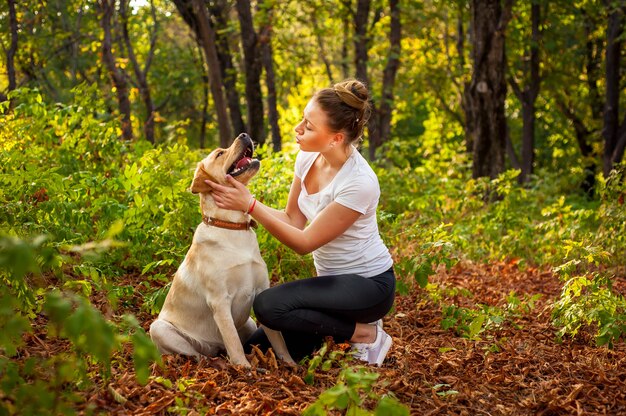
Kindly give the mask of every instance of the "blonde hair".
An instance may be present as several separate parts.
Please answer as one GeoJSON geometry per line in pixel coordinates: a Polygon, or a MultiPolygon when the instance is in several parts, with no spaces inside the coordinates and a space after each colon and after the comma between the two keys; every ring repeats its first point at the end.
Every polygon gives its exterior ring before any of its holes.
{"type": "Polygon", "coordinates": [[[369,92],[365,84],[358,80],[354,79],[348,79],[336,84],[332,87],[319,90],[313,97],[327,115],[330,128],[335,131],[340,131],[344,132],[346,139],[345,144],[351,144],[361,141],[366,126],[371,114],[371,105],[369,97],[369,92]]]}

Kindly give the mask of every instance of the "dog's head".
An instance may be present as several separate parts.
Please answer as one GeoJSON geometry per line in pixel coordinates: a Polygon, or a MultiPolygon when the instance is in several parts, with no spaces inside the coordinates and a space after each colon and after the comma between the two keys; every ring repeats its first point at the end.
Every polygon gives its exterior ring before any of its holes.
{"type": "Polygon", "coordinates": [[[204,159],[198,163],[190,190],[194,193],[209,193],[213,189],[203,181],[207,179],[217,183],[228,185],[225,176],[228,174],[240,182],[246,185],[253,176],[259,171],[260,163],[257,159],[253,159],[254,147],[252,140],[246,133],[241,133],[234,141],[230,147],[226,149],[218,148],[214,150],[204,159]]]}

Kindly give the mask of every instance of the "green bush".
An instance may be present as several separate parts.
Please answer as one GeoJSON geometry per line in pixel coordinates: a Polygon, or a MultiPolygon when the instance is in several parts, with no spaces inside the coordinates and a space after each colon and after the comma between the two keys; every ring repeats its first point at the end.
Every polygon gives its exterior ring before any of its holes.
{"type": "Polygon", "coordinates": [[[404,416],[409,414],[409,409],[400,403],[391,395],[378,396],[373,390],[379,374],[370,371],[363,367],[347,367],[341,371],[336,385],[323,392],[316,401],[304,410],[303,416],[326,416],[329,410],[345,410],[346,415],[404,416]],[[367,399],[376,400],[377,406],[373,412],[367,410],[364,404],[367,399]]]}
{"type": "MultiPolygon", "coordinates": [[[[137,381],[147,384],[151,363],[160,361],[160,354],[133,316],[123,315],[118,323],[110,322],[83,296],[49,287],[41,277],[42,273],[49,273],[52,266],[67,265],[74,261],[48,245],[44,238],[36,238],[30,241],[0,235],[0,279],[6,284],[0,285],[0,361],[0,383],[4,396],[0,406],[0,412],[11,414],[73,414],[72,405],[81,399],[75,392],[89,386],[98,374],[106,381],[110,377],[112,360],[115,355],[121,353],[125,344],[131,343],[137,381]],[[69,351],[55,352],[49,356],[32,355],[24,360],[20,349],[24,346],[24,333],[32,332],[33,320],[41,315],[45,316],[45,328],[47,342],[53,343],[56,339],[67,340],[70,346],[69,351]]],[[[80,248],[89,250],[97,245],[91,244],[80,248]]]]}

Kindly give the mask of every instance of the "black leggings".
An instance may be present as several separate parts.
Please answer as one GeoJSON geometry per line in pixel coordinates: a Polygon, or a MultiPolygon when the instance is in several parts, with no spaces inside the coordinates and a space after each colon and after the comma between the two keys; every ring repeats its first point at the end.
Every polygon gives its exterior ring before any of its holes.
{"type": "MultiPolygon", "coordinates": [[[[298,361],[320,347],[326,336],[332,336],[336,342],[346,342],[353,336],[357,322],[368,323],[382,318],[392,307],[395,294],[395,276],[392,268],[378,275],[368,278],[353,274],[333,276],[322,276],[289,282],[269,288],[258,295],[255,299],[253,307],[258,321],[269,328],[282,332],[290,353],[294,359],[298,361]]],[[[258,329],[244,345],[246,352],[250,352],[252,345],[257,345],[262,349],[267,349],[270,345],[262,329],[258,329]]]]}

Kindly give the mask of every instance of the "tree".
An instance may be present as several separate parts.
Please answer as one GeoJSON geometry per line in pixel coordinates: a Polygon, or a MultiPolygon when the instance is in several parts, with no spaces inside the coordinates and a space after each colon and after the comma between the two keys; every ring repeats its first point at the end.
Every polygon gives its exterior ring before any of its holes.
{"type": "MultiPolygon", "coordinates": [[[[16,87],[16,75],[14,58],[18,47],[18,24],[14,0],[8,0],[9,16],[10,45],[6,53],[6,64],[8,79],[8,87],[7,92],[13,91],[16,87]]],[[[0,97],[4,101],[6,97],[0,97]]]]}
{"type": "Polygon", "coordinates": [[[486,176],[494,179],[505,170],[505,139],[507,132],[507,123],[504,109],[506,96],[506,87],[505,30],[511,16],[512,0],[506,0],[503,6],[500,0],[472,0],[471,7],[472,18],[471,22],[472,56],[473,66],[471,82],[466,90],[466,102],[465,111],[473,148],[473,157],[472,174],[474,178],[486,176]]]}
{"type": "Polygon", "coordinates": [[[607,0],[608,18],[607,39],[605,60],[606,74],[606,97],[605,102],[603,136],[605,140],[603,158],[603,173],[606,178],[614,166],[622,160],[626,143],[626,115],[620,124],[619,119],[620,77],[622,37],[624,30],[624,17],[626,13],[626,4],[622,1],[615,1],[607,0]]]}
{"type": "Polygon", "coordinates": [[[574,4],[564,0],[555,4],[550,1],[549,6],[554,7],[555,13],[546,13],[544,19],[546,27],[551,29],[544,32],[542,46],[545,50],[545,59],[542,64],[543,96],[551,107],[558,109],[569,124],[562,127],[567,130],[573,129],[573,144],[578,147],[581,157],[571,162],[583,166],[583,177],[581,181],[581,189],[588,197],[593,197],[596,180],[596,173],[602,157],[598,151],[601,145],[601,130],[604,104],[601,90],[605,34],[602,28],[605,22],[604,14],[591,2],[574,4]],[[549,59],[557,55],[560,59],[549,59]]]}
{"type": "Polygon", "coordinates": [[[389,33],[389,42],[390,46],[388,60],[383,73],[382,94],[377,116],[378,118],[379,133],[377,138],[378,142],[370,142],[370,158],[375,159],[375,151],[382,143],[390,138],[391,132],[391,120],[394,98],[393,91],[397,72],[400,65],[401,41],[401,33],[400,12],[398,0],[390,0],[389,2],[391,19],[389,33]]]}
{"type": "Polygon", "coordinates": [[[247,124],[248,132],[253,139],[260,143],[265,143],[264,114],[260,80],[262,71],[261,51],[259,47],[258,36],[255,30],[252,15],[251,6],[249,0],[236,0],[236,6],[240,24],[240,29],[244,59],[245,83],[245,87],[247,106],[247,124]]]}
{"type": "Polygon", "coordinates": [[[143,68],[140,67],[130,37],[128,26],[128,15],[127,11],[128,5],[128,0],[120,0],[119,10],[121,18],[122,33],[128,56],[132,65],[139,91],[145,106],[146,114],[144,129],[145,137],[149,142],[154,143],[154,124],[155,110],[147,79],[147,75],[153,60],[157,37],[157,28],[158,26],[155,7],[153,1],[150,1],[151,13],[153,24],[150,39],[150,44],[148,54],[143,68]]]}
{"type": "Polygon", "coordinates": [[[133,136],[131,121],[131,106],[129,96],[127,78],[122,69],[118,67],[115,56],[112,51],[112,18],[115,11],[115,0],[100,0],[101,24],[104,34],[102,42],[102,57],[112,83],[116,90],[116,94],[119,110],[122,116],[122,138],[125,140],[131,140],[133,136]]]}
{"type": "Polygon", "coordinates": [[[227,147],[232,142],[233,138],[231,127],[229,121],[228,111],[222,86],[222,81],[220,65],[216,47],[216,39],[215,32],[210,22],[208,11],[202,0],[174,0],[175,5],[183,18],[196,34],[198,41],[202,46],[207,65],[211,93],[214,103],[218,126],[220,142],[220,147],[227,147]]]}
{"type": "MultiPolygon", "coordinates": [[[[381,104],[372,99],[372,114],[368,126],[369,156],[372,161],[376,158],[376,150],[384,141],[389,140],[391,119],[391,110],[393,103],[393,89],[399,64],[401,33],[400,12],[397,0],[389,0],[390,19],[389,36],[390,47],[386,65],[383,74],[383,82],[381,104]]],[[[356,11],[353,15],[354,31],[354,41],[356,78],[364,82],[372,91],[372,87],[367,69],[368,59],[368,50],[371,38],[369,33],[381,17],[383,12],[382,6],[376,9],[371,24],[369,20],[371,5],[371,0],[358,0],[356,11]],[[368,23],[371,28],[368,30],[368,23]]]]}
{"type": "Polygon", "coordinates": [[[258,4],[263,16],[263,25],[259,37],[261,53],[261,59],[265,73],[265,78],[268,94],[267,100],[268,110],[268,116],[271,132],[273,148],[274,151],[280,151],[282,145],[282,141],[278,122],[277,95],[276,88],[272,46],[272,37],[274,13],[274,5],[273,0],[266,0],[262,5],[258,4]]]}
{"type": "Polygon", "coordinates": [[[209,6],[209,10],[213,19],[216,31],[216,45],[221,71],[222,79],[224,84],[231,122],[233,130],[237,134],[246,130],[243,120],[240,105],[240,98],[237,86],[237,70],[234,65],[229,40],[231,29],[231,23],[229,19],[229,7],[226,0],[216,0],[209,6]]]}
{"type": "Polygon", "coordinates": [[[522,183],[526,183],[530,180],[530,176],[533,172],[535,144],[535,103],[539,93],[541,80],[540,71],[539,46],[540,38],[540,17],[541,7],[538,0],[533,0],[531,7],[531,12],[530,16],[531,24],[531,36],[528,49],[528,55],[523,58],[526,80],[525,85],[521,87],[514,75],[509,77],[509,84],[522,105],[522,112],[523,128],[522,132],[521,173],[518,180],[522,183]]]}
{"type": "Polygon", "coordinates": [[[371,4],[371,0],[357,0],[357,6],[356,11],[353,15],[354,33],[354,57],[356,78],[364,82],[369,85],[369,78],[367,69],[368,55],[368,42],[369,40],[367,27],[369,19],[371,4]]]}

